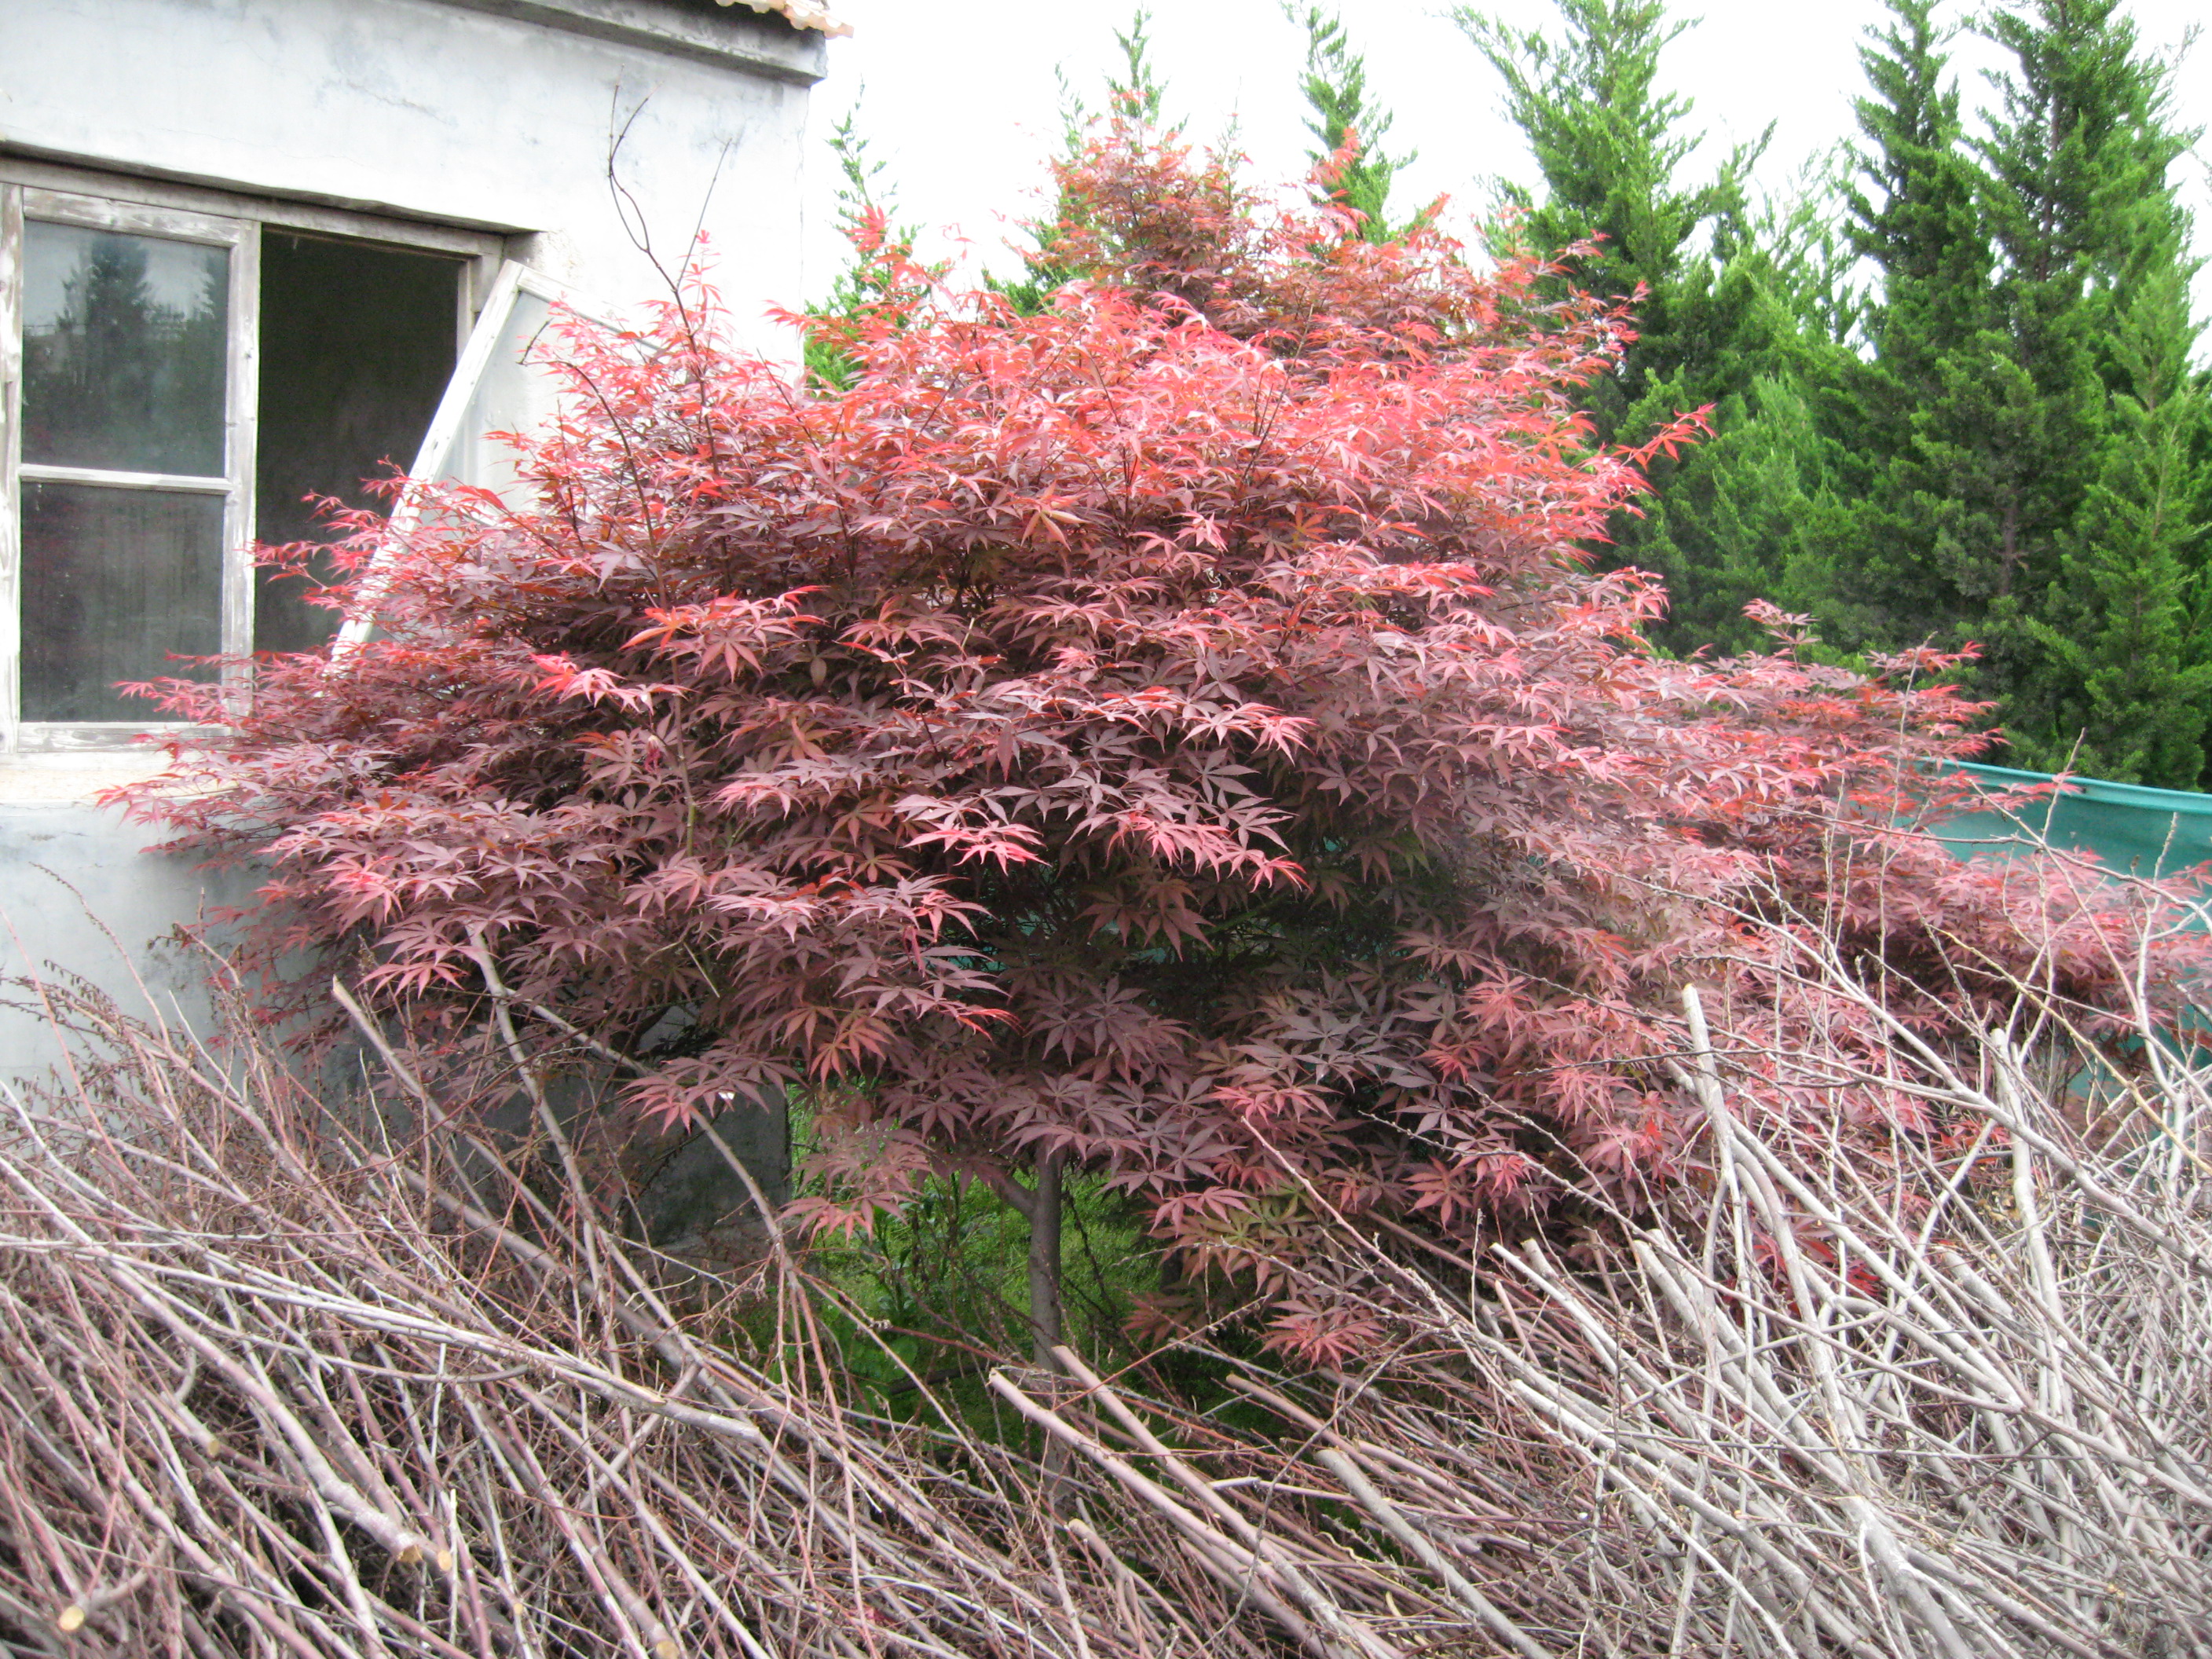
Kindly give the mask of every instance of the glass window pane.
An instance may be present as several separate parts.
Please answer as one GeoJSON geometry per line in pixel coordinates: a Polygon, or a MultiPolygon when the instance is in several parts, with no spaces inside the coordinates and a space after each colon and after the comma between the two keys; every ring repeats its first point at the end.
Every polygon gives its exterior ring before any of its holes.
{"type": "Polygon", "coordinates": [[[224,247],[32,220],[23,227],[23,462],[203,476],[224,475],[225,396],[228,254],[224,247]]]}
{"type": "Polygon", "coordinates": [[[223,496],[26,482],[23,487],[21,718],[32,721],[145,720],[160,717],[152,704],[116,694],[114,682],[171,676],[211,678],[210,671],[167,660],[170,654],[212,655],[220,650],[224,500],[223,496]]]}
{"type": "Polygon", "coordinates": [[[510,499],[519,482],[511,447],[487,435],[493,431],[532,434],[557,411],[564,382],[544,362],[545,354],[562,350],[561,343],[547,335],[553,308],[545,299],[526,291],[517,293],[497,345],[473,392],[443,471],[447,477],[493,490],[510,499]]]}
{"type": "MultiPolygon", "coordinates": [[[[389,499],[363,491],[362,482],[411,465],[454,366],[460,262],[449,258],[295,234],[265,228],[261,246],[259,414],[257,468],[257,540],[280,544],[331,538],[330,526],[307,496],[337,496],[351,506],[388,510],[389,499]]],[[[336,614],[308,604],[300,580],[276,580],[258,572],[254,647],[257,651],[302,651],[320,647],[338,625],[336,614]]]]}

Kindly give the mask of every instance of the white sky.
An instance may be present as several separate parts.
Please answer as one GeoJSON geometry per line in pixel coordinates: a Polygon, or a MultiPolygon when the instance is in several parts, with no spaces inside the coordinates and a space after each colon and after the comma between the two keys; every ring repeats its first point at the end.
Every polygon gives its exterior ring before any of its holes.
{"type": "MultiPolygon", "coordinates": [[[[1056,67],[1093,108],[1119,56],[1112,34],[1131,15],[1121,0],[833,0],[854,34],[829,43],[830,76],[812,94],[807,258],[809,298],[818,295],[843,261],[834,228],[836,179],[823,139],[865,82],[860,124],[896,190],[902,217],[923,228],[925,253],[945,253],[962,234],[974,255],[1005,271],[1007,222],[1032,204],[1060,133],[1056,67]]],[[[1677,0],[1679,15],[1700,19],[1662,59],[1662,80],[1695,103],[1692,119],[1721,144],[1753,138],[1771,121],[1777,128],[1759,179],[1779,191],[1806,163],[1855,131],[1850,103],[1865,88],[1855,51],[1863,29],[1885,14],[1872,0],[1677,0]]],[[[1367,61],[1370,91],[1396,117],[1385,146],[1419,155],[1394,189],[1393,204],[1406,209],[1444,192],[1468,213],[1486,206],[1499,176],[1534,184],[1532,160],[1501,111],[1498,80],[1437,0],[1341,0],[1341,12],[1367,61]]],[[[1213,138],[1232,120],[1261,182],[1277,183],[1304,173],[1303,31],[1285,19],[1279,0],[1156,0],[1151,34],[1170,113],[1194,137],[1213,138]]],[[[2212,15],[2206,0],[2123,0],[2145,44],[2171,52],[2192,23],[2212,15]]],[[[2185,58],[2175,88],[2182,125],[2212,126],[2212,40],[2185,58]]],[[[2198,252],[2212,254],[2212,155],[2203,143],[2176,169],[2196,217],[2198,252]]],[[[1984,93],[1976,70],[1999,60],[1985,43],[1961,36],[1952,50],[1970,109],[1984,93]]],[[[1540,25],[1557,18],[1549,0],[1491,0],[1486,9],[1513,23],[1540,25]]],[[[2198,277],[2198,315],[2212,314],[2212,270],[2198,277]]]]}

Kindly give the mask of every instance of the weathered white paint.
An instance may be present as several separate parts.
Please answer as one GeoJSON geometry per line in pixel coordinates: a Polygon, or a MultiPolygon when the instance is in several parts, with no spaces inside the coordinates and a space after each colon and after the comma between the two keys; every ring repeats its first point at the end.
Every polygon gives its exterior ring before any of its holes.
{"type": "MultiPolygon", "coordinates": [[[[164,832],[121,823],[115,814],[81,799],[87,793],[147,775],[149,767],[137,757],[69,757],[25,763],[24,778],[48,791],[46,799],[17,799],[0,811],[0,975],[13,982],[0,986],[0,1082],[16,1086],[68,1079],[72,1042],[61,1034],[44,1000],[73,974],[98,986],[126,1017],[204,1034],[215,1024],[204,953],[170,939],[179,927],[195,927],[222,910],[250,903],[258,878],[250,871],[205,872],[183,859],[148,851],[164,832]]],[[[726,1229],[750,1230],[754,1209],[709,1139],[696,1133],[640,1137],[632,1149],[640,1212],[652,1237],[674,1248],[700,1248],[726,1229]]],[[[722,1113],[713,1127],[774,1198],[787,1192],[790,1155],[783,1112],[750,1105],[722,1113]]],[[[584,1080],[565,1079],[556,1093],[572,1111],[593,1097],[584,1080]]],[[[509,1112],[492,1122],[526,1130],[527,1112],[509,1112]]],[[[345,1072],[343,1056],[332,1063],[334,1075],[345,1072]]]]}
{"type": "Polygon", "coordinates": [[[641,224],[664,260],[680,264],[696,228],[704,228],[718,252],[717,279],[739,325],[765,348],[775,337],[762,312],[799,299],[800,171],[806,87],[819,72],[823,41],[775,18],[693,0],[6,0],[0,7],[0,149],[342,207],[525,235],[509,252],[576,288],[621,299],[665,292],[651,261],[634,246],[606,175],[613,135],[627,127],[616,167],[641,224]]]}
{"type": "MultiPolygon", "coordinates": [[[[210,1008],[203,958],[165,942],[173,928],[250,898],[254,881],[243,872],[209,875],[183,860],[145,851],[165,835],[124,822],[84,798],[109,783],[125,781],[143,766],[92,764],[69,769],[25,768],[26,796],[0,806],[0,977],[59,981],[59,975],[74,974],[96,985],[129,1016],[206,1030],[210,1008]]],[[[0,1079],[21,1081],[49,1069],[64,1052],[36,990],[9,982],[0,994],[0,1079]]]]}

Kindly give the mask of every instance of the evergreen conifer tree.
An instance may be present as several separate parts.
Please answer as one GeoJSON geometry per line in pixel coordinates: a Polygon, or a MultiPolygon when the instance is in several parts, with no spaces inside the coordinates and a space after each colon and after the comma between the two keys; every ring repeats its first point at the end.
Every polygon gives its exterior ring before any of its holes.
{"type": "MultiPolygon", "coordinates": [[[[869,155],[869,142],[857,125],[864,87],[830,135],[829,143],[842,181],[837,192],[839,230],[853,251],[823,300],[805,308],[810,316],[855,321],[896,300],[880,250],[910,260],[917,232],[911,227],[895,224],[896,191],[882,179],[887,164],[869,155]]],[[[854,369],[849,354],[830,331],[811,332],[803,346],[805,374],[810,385],[839,390],[848,385],[854,369]]]]}
{"type": "MultiPolygon", "coordinates": [[[[1860,58],[1874,94],[1856,100],[1855,113],[1867,146],[1855,151],[1859,178],[1844,190],[1852,252],[1876,264],[1882,289],[1866,330],[1887,372],[1895,379],[1890,394],[1909,406],[1936,385],[1935,362],[1988,325],[1990,258],[1978,209],[1981,178],[1965,149],[1956,82],[1947,82],[1947,37],[1934,21],[1938,0],[1887,0],[1891,21],[1860,48],[1860,58]]],[[[1898,426],[1905,411],[1893,405],[1877,412],[1884,424],[1898,426]]]]}
{"type": "Polygon", "coordinates": [[[1307,38],[1307,57],[1300,89],[1313,115],[1306,125],[1317,147],[1309,156],[1317,166],[1326,163],[1352,140],[1357,139],[1356,156],[1333,181],[1328,198],[1360,215],[1362,233],[1370,242],[1391,241],[1407,227],[1391,223],[1388,201],[1396,175],[1416,155],[1392,156],[1382,143],[1393,117],[1368,97],[1364,58],[1352,50],[1342,17],[1317,5],[1310,7],[1302,20],[1307,38]]]}
{"type": "Polygon", "coordinates": [[[1686,26],[1669,20],[1663,0],[1558,0],[1559,33],[1514,28],[1465,8],[1455,17],[1504,83],[1508,112],[1528,138],[1546,186],[1541,200],[1508,191],[1521,243],[1547,252],[1596,234],[1597,251],[1574,262],[1572,283],[1609,299],[1635,301],[1638,332],[1618,371],[1589,386],[1584,403],[1598,441],[1639,442],[1685,410],[1711,406],[1713,440],[1653,465],[1654,496],[1613,520],[1608,561],[1655,570],[1667,580],[1671,612],[1650,634],[1670,649],[1749,647],[1760,636],[1742,610],[1754,598],[1793,600],[1827,495],[1821,442],[1805,415],[1802,386],[1810,364],[1832,349],[1803,308],[1808,283],[1777,259],[1788,219],[1752,212],[1746,179],[1765,142],[1734,149],[1705,184],[1681,184],[1684,165],[1698,145],[1688,101],[1659,86],[1660,55],[1686,26]]]}
{"type": "Polygon", "coordinates": [[[1737,149],[1711,180],[1691,188],[1677,182],[1699,136],[1686,128],[1692,105],[1657,85],[1660,54],[1687,26],[1668,20],[1664,0],[1556,0],[1562,27],[1557,38],[1540,29],[1516,29],[1474,9],[1462,7],[1455,18],[1504,83],[1507,112],[1527,138],[1545,184],[1541,198],[1510,185],[1504,192],[1522,244],[1547,253],[1594,236],[1603,240],[1594,252],[1575,262],[1571,278],[1581,289],[1609,301],[1628,301],[1642,288],[1636,338],[1618,373],[1594,389],[1588,410],[1601,442],[1627,434],[1631,411],[1662,381],[1676,378],[1696,354],[1693,325],[1681,314],[1711,271],[1697,239],[1720,220],[1740,221],[1744,206],[1743,177],[1757,149],[1737,149]]]}
{"type": "MultiPolygon", "coordinates": [[[[1049,303],[1050,296],[1073,275],[1058,258],[1057,246],[1074,226],[1082,208],[1063,189],[1057,192],[1049,213],[1024,225],[1031,245],[1022,252],[1023,274],[1009,281],[986,276],[986,287],[1006,299],[1023,315],[1039,315],[1049,303]]],[[[1133,11],[1128,28],[1114,32],[1123,60],[1120,73],[1108,76],[1108,106],[1148,127],[1161,124],[1165,91],[1151,60],[1150,11],[1140,5],[1133,11]]],[[[1062,161],[1075,160],[1086,144],[1093,114],[1061,74],[1062,161]]]]}
{"type": "Polygon", "coordinates": [[[1937,0],[1889,0],[1889,21],[1860,50],[1871,94],[1856,100],[1861,140],[1843,194],[1850,250],[1873,267],[1875,283],[1862,323],[1870,357],[1845,356],[1823,407],[1823,425],[1834,436],[1842,495],[1853,504],[1837,523],[1832,580],[1819,610],[1829,637],[1850,647],[1895,648],[1930,640],[1954,647],[1978,635],[1994,586],[1981,550],[1998,543],[2010,438],[2032,419],[2035,395],[2012,368],[2005,338],[1997,330],[1991,253],[1983,208],[1988,182],[1966,149],[1955,82],[1947,79],[1946,36],[1934,20],[1937,0]]]}
{"type": "Polygon", "coordinates": [[[2194,464],[2205,407],[2191,388],[2189,222],[2168,175],[2197,137],[2172,125],[2168,67],[2145,55],[2116,0],[2028,0],[1994,17],[1990,33],[2014,58],[1984,153],[1991,182],[1987,209],[2000,254],[1995,304],[2008,349],[2006,380],[2034,399],[2032,419],[2019,420],[1995,501],[1996,539],[1978,550],[1989,574],[1990,688],[2002,698],[2018,759],[2057,763],[2079,743],[2106,776],[2193,784],[2203,768],[2184,734],[2202,732],[2204,684],[2205,641],[2188,619],[2198,610],[2202,488],[2194,464]]]}
{"type": "Polygon", "coordinates": [[[2188,332],[2188,295],[2182,269],[2171,264],[2144,281],[2108,347],[2134,380],[2130,390],[2116,396],[2098,477],[2088,487],[2045,607],[2024,623],[2042,652],[2041,671],[2023,691],[2011,724],[2012,749],[2021,763],[2172,787],[2196,787],[2204,764],[2203,741],[2212,679],[2200,618],[2205,526],[2200,515],[2205,489],[2197,441],[2207,426],[2204,392],[2170,348],[2188,332]]]}

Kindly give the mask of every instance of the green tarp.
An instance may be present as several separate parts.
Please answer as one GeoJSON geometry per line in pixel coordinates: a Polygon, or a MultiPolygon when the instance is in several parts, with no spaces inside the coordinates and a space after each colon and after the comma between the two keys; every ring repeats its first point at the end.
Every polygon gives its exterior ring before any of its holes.
{"type": "MultiPolygon", "coordinates": [[[[2106,867],[2145,877],[2175,874],[2212,860],[2212,794],[2165,790],[2074,776],[2060,793],[2021,810],[2017,822],[1996,813],[1966,813],[1932,828],[1936,835],[1965,858],[2002,851],[2029,836],[2045,836],[2052,845],[2094,852],[2106,867]]],[[[2049,783],[2051,775],[1960,763],[1956,769],[1997,787],[2049,783]]]]}

